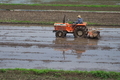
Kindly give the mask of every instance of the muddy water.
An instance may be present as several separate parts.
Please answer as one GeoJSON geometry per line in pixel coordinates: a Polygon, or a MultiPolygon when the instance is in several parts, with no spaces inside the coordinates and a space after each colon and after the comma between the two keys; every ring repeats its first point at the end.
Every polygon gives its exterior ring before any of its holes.
{"type": "Polygon", "coordinates": [[[37,26],[17,25],[0,25],[0,68],[30,68],[43,69],[47,68],[54,69],[73,70],[85,70],[89,71],[94,70],[116,71],[120,72],[120,28],[107,27],[100,27],[101,31],[101,36],[100,40],[90,39],[78,38],[80,39],[75,39],[72,34],[68,34],[66,38],[56,38],[53,32],[52,33],[53,27],[51,26],[52,27],[46,26],[37,26]]]}

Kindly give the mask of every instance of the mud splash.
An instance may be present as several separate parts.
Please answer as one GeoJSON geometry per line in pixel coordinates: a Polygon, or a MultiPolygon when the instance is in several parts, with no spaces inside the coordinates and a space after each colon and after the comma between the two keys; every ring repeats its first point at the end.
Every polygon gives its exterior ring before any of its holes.
{"type": "Polygon", "coordinates": [[[72,34],[68,34],[66,38],[56,38],[53,32],[52,33],[53,27],[45,26],[37,26],[31,25],[33,26],[21,25],[0,25],[0,68],[35,68],[40,69],[49,68],[54,69],[73,70],[88,70],[86,71],[95,70],[115,71],[116,71],[120,72],[120,46],[120,41],[119,43],[120,38],[119,33],[120,35],[120,28],[110,27],[100,27],[101,29],[101,36],[100,40],[93,39],[89,39],[79,38],[80,39],[74,38],[72,34]]]}

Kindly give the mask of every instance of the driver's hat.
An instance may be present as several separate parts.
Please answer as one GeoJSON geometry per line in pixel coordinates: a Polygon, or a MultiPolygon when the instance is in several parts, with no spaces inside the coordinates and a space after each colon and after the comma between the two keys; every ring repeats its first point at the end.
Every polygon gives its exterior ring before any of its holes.
{"type": "Polygon", "coordinates": [[[76,16],[79,18],[81,18],[81,15],[76,16]]]}

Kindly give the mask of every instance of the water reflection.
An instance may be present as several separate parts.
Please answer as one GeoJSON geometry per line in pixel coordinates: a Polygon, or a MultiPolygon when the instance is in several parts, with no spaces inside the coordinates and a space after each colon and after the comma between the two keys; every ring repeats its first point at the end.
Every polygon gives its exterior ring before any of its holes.
{"type": "Polygon", "coordinates": [[[63,55],[64,61],[65,59],[65,54],[72,54],[77,55],[78,60],[80,57],[81,59],[82,53],[83,53],[87,52],[85,51],[89,49],[89,47],[93,46],[98,44],[98,40],[89,39],[81,38],[71,38],[73,39],[65,38],[57,38],[52,42],[56,45],[59,45],[53,49],[57,51],[61,51],[61,52],[63,55]]]}

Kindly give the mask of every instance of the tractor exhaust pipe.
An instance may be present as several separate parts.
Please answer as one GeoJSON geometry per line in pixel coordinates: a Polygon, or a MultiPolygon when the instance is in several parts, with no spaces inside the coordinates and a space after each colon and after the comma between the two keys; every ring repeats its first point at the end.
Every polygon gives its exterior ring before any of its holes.
{"type": "Polygon", "coordinates": [[[65,19],[66,15],[64,15],[63,21],[63,25],[65,23],[65,19]]]}

